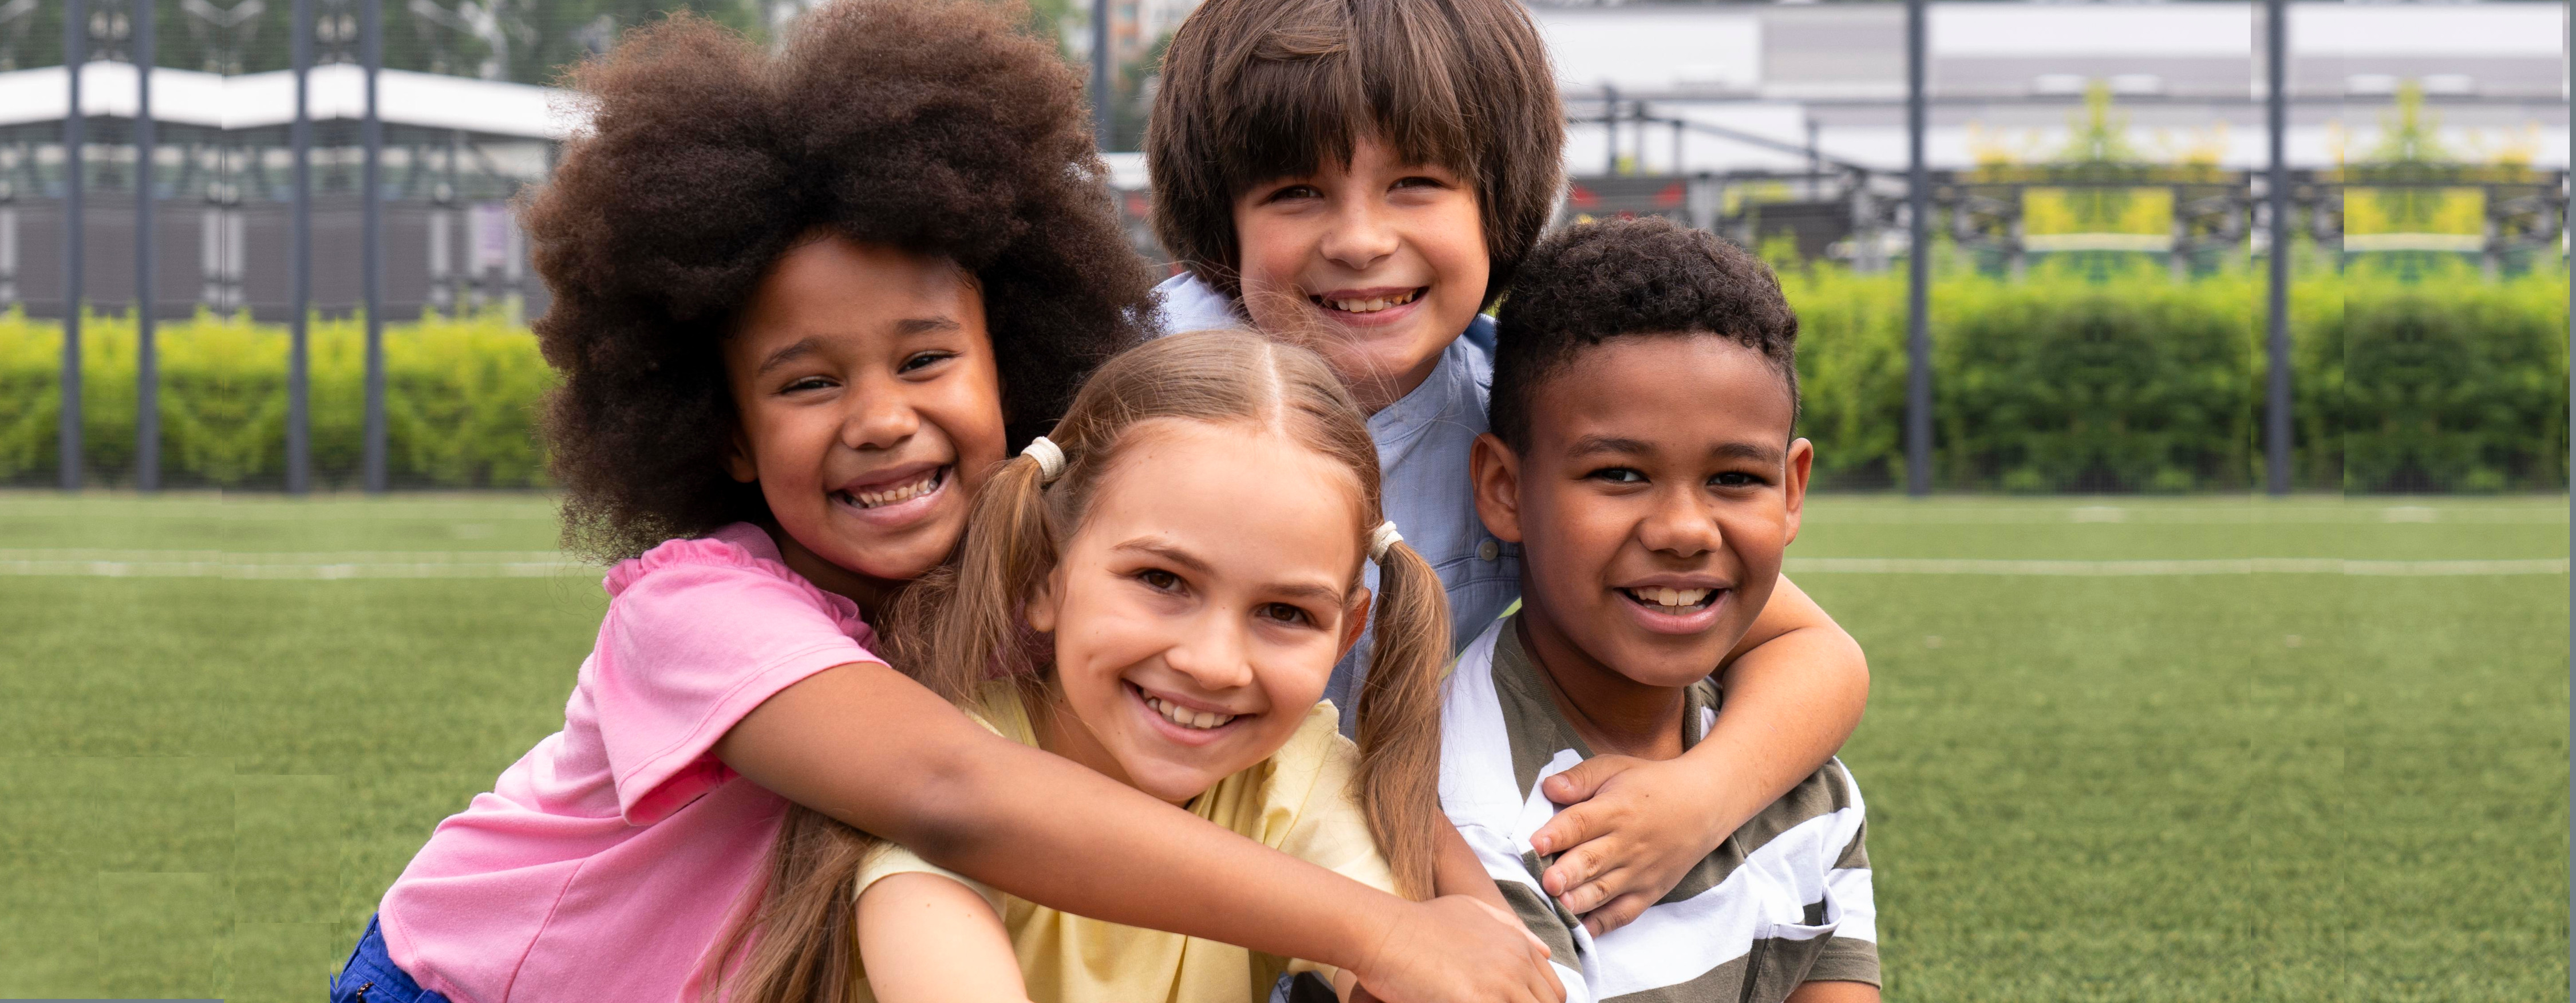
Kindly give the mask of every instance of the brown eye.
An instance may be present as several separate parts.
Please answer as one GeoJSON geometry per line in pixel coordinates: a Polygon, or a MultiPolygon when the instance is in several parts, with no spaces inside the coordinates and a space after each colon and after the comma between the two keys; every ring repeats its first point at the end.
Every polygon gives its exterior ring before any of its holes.
{"type": "Polygon", "coordinates": [[[1136,580],[1150,588],[1160,591],[1174,591],[1182,584],[1178,576],[1161,569],[1148,569],[1135,574],[1136,580]]]}
{"type": "Polygon", "coordinates": [[[1269,603],[1263,609],[1263,616],[1290,624],[1304,624],[1312,622],[1312,617],[1303,609],[1287,603],[1269,603]]]}

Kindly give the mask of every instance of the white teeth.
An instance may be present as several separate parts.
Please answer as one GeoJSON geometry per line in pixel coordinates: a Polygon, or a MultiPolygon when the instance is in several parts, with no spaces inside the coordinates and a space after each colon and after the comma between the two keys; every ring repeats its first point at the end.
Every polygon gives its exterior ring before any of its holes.
{"type": "Polygon", "coordinates": [[[1667,612],[1682,612],[1698,607],[1714,590],[1705,588],[1683,589],[1650,587],[1629,589],[1630,594],[1642,602],[1661,607],[1667,612]]]}
{"type": "Polygon", "coordinates": [[[874,508],[909,500],[930,493],[940,485],[942,468],[935,468],[914,482],[894,488],[878,491],[843,492],[862,508],[874,508]]]}
{"type": "Polygon", "coordinates": [[[1175,724],[1194,729],[1207,729],[1220,726],[1234,720],[1236,716],[1203,711],[1197,711],[1166,702],[1159,698],[1148,695],[1144,699],[1148,706],[1175,724]]]}

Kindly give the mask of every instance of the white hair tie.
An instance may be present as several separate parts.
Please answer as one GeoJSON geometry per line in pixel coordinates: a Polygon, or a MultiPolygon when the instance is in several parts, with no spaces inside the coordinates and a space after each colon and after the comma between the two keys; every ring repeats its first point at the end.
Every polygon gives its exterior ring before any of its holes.
{"type": "Polygon", "coordinates": [[[1382,522],[1372,530],[1369,540],[1369,560],[1383,566],[1391,547],[1403,539],[1395,524],[1391,520],[1382,522]]]}
{"type": "Polygon", "coordinates": [[[1043,435],[1033,439],[1022,451],[1021,455],[1035,459],[1041,470],[1040,485],[1050,484],[1061,476],[1067,466],[1067,459],[1061,448],[1043,435]]]}

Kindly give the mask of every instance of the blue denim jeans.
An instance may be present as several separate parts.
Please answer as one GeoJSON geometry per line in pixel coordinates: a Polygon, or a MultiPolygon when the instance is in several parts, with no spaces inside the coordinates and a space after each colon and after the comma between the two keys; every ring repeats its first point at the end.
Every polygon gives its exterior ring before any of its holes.
{"type": "Polygon", "coordinates": [[[442,995],[422,988],[390,960],[376,917],[371,917],[369,927],[357,944],[340,974],[331,984],[330,1003],[449,1003],[442,995]]]}

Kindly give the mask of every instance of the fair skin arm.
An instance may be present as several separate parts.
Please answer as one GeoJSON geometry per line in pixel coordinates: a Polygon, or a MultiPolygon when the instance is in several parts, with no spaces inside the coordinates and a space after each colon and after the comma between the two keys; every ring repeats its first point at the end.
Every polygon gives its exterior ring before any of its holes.
{"type": "Polygon", "coordinates": [[[878,663],[854,663],[822,672],[785,689],[744,717],[715,748],[719,760],[771,791],[914,850],[926,859],[1051,907],[1119,923],[1163,929],[1350,969],[1376,994],[1395,1003],[1562,999],[1561,992],[1523,930],[1497,922],[1478,903],[1460,896],[1413,904],[1247,840],[1069,761],[994,735],[918,684],[878,663]],[[1065,859],[1093,862],[1087,867],[1061,867],[1065,859]]]}
{"type": "Polygon", "coordinates": [[[1879,1003],[1880,989],[1867,983],[1847,981],[1810,981],[1802,984],[1788,996],[1787,1003],[1879,1003]]]}
{"type": "Polygon", "coordinates": [[[1718,674],[1727,699],[1714,725],[1701,742],[1679,758],[1658,762],[1613,755],[1595,757],[1546,781],[1545,792],[1556,803],[1571,804],[1532,836],[1539,853],[1570,847],[1542,877],[1542,886],[1580,916],[1596,936],[1626,924],[1661,897],[1734,830],[1824,764],[1856,729],[1870,686],[1866,659],[1858,644],[1784,575],[1753,627],[1718,674]]]}
{"type": "Polygon", "coordinates": [[[863,892],[857,903],[857,942],[872,994],[882,1003],[1027,1003],[1027,992],[1004,923],[982,896],[946,876],[924,873],[904,873],[880,879],[863,892]]]}

